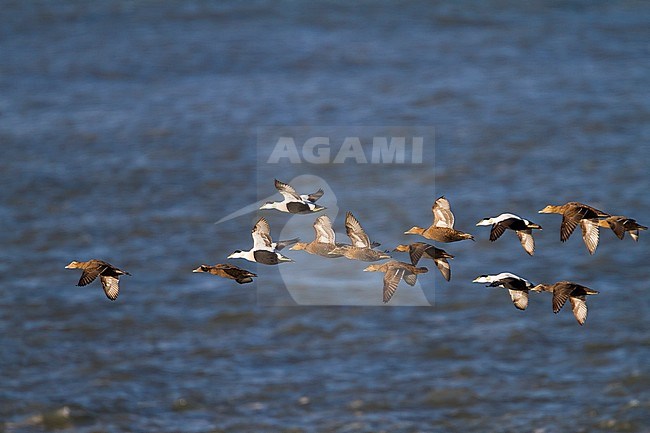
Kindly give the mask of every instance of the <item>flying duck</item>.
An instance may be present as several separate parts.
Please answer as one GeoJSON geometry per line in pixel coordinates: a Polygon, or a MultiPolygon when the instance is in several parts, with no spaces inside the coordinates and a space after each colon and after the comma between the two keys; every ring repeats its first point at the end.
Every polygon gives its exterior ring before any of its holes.
{"type": "Polygon", "coordinates": [[[280,254],[278,251],[289,245],[296,243],[299,239],[295,238],[290,240],[280,241],[276,243],[272,242],[270,234],[270,226],[264,217],[261,217],[252,229],[253,247],[250,251],[237,250],[228,256],[228,258],[242,258],[250,261],[268,265],[276,265],[283,262],[293,262],[293,260],[280,254]]]}
{"type": "Polygon", "coordinates": [[[533,286],[529,281],[514,274],[506,272],[494,275],[482,275],[473,280],[474,283],[488,283],[485,287],[500,287],[508,290],[515,307],[520,310],[525,310],[528,304],[528,294],[533,286]]]}
{"type": "Polygon", "coordinates": [[[538,213],[555,213],[563,215],[560,231],[560,241],[565,242],[573,232],[578,224],[580,224],[583,240],[590,254],[594,254],[599,240],[599,233],[598,228],[600,219],[610,217],[610,215],[604,212],[582,203],[576,202],[569,202],[560,206],[548,205],[538,213]]]}
{"type": "Polygon", "coordinates": [[[474,237],[470,234],[457,230],[453,229],[454,221],[454,216],[451,211],[449,202],[443,195],[434,202],[432,207],[433,217],[433,224],[427,229],[415,226],[408,230],[403,234],[416,234],[435,241],[442,242],[453,242],[468,239],[474,240],[474,237]]]}
{"type": "Polygon", "coordinates": [[[202,264],[191,272],[198,273],[209,273],[220,277],[235,280],[238,284],[250,283],[253,281],[253,277],[257,277],[257,275],[246,270],[230,264],[217,264],[213,266],[202,264]]]}
{"type": "Polygon", "coordinates": [[[119,269],[108,263],[102,260],[92,259],[84,262],[73,261],[64,268],[69,269],[82,269],[82,274],[77,286],[84,286],[92,282],[99,276],[104,291],[106,295],[110,300],[114,300],[118,297],[119,291],[119,275],[132,275],[129,273],[119,269]]]}
{"type": "Polygon", "coordinates": [[[340,245],[330,251],[328,255],[342,255],[349,259],[371,262],[389,258],[391,257],[387,253],[371,249],[378,244],[371,243],[368,236],[357,219],[348,211],[346,214],[345,224],[346,232],[352,243],[351,245],[340,245]]]}
{"type": "Polygon", "coordinates": [[[396,251],[409,253],[412,265],[416,266],[421,258],[425,258],[432,259],[444,278],[448,281],[450,281],[451,275],[451,270],[447,259],[453,259],[454,256],[441,249],[429,244],[421,242],[416,242],[409,245],[399,245],[394,249],[396,251]]]}
{"type": "Polygon", "coordinates": [[[260,209],[275,209],[284,212],[294,214],[306,214],[318,212],[326,208],[315,203],[324,193],[322,189],[320,189],[312,194],[304,195],[299,195],[293,187],[285,183],[275,179],[275,188],[281,193],[284,198],[282,202],[267,202],[260,207],[260,209]]]}
{"type": "Polygon", "coordinates": [[[647,230],[648,228],[637,223],[636,220],[628,218],[624,216],[611,216],[598,221],[599,227],[611,228],[618,238],[622,240],[624,238],[625,232],[629,232],[633,240],[638,242],[639,230],[647,230]]]}
{"type": "Polygon", "coordinates": [[[409,285],[414,286],[417,279],[417,274],[425,273],[429,270],[425,267],[417,267],[411,264],[400,262],[395,260],[391,260],[382,264],[373,264],[365,268],[363,272],[375,271],[384,272],[383,285],[383,302],[386,303],[390,301],[396,290],[400,280],[402,279],[409,285]]]}
{"type": "Polygon", "coordinates": [[[480,226],[492,226],[489,238],[492,242],[496,240],[504,233],[506,229],[510,229],[516,232],[522,246],[527,253],[532,256],[535,248],[534,239],[532,235],[532,229],[537,229],[542,230],[541,226],[537,224],[510,213],[504,213],[498,216],[490,218],[484,218],[475,225],[480,226]]]}
{"type": "Polygon", "coordinates": [[[298,242],[291,246],[290,250],[303,250],[308,253],[328,258],[342,257],[344,254],[330,254],[331,251],[342,244],[336,244],[335,239],[335,233],[332,228],[331,221],[327,215],[322,215],[316,219],[313,225],[315,233],[315,238],[311,243],[298,242]]]}
{"type": "Polygon", "coordinates": [[[571,301],[573,313],[580,326],[584,324],[586,320],[587,314],[586,295],[594,295],[600,292],[589,288],[569,281],[562,281],[551,285],[547,284],[539,284],[530,289],[537,292],[551,292],[553,296],[552,300],[553,312],[557,314],[563,306],[568,298],[571,301]]]}

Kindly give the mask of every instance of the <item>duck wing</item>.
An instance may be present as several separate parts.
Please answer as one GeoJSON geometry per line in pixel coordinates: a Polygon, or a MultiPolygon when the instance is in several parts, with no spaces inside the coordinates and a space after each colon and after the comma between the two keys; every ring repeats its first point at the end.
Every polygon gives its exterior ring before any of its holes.
{"type": "Polygon", "coordinates": [[[580,221],[582,233],[583,240],[590,254],[594,254],[599,242],[599,235],[598,224],[597,220],[592,220],[584,219],[580,221]]]}
{"type": "Polygon", "coordinates": [[[451,276],[451,272],[450,265],[446,259],[444,258],[437,258],[433,260],[435,264],[446,281],[450,281],[451,276]]]}
{"type": "Polygon", "coordinates": [[[417,242],[409,245],[409,254],[412,265],[416,265],[422,257],[426,250],[433,259],[434,253],[433,246],[421,242],[417,242]],[[429,252],[430,248],[432,250],[429,252]]]}
{"type": "Polygon", "coordinates": [[[390,301],[394,294],[397,288],[399,283],[403,276],[405,271],[403,268],[395,267],[391,267],[384,273],[383,284],[384,282],[383,291],[383,302],[386,303],[390,301]]]}
{"type": "Polygon", "coordinates": [[[273,250],[272,243],[272,239],[270,235],[270,227],[268,223],[264,217],[261,217],[257,222],[252,230],[253,246],[253,250],[273,250]]]}
{"type": "Polygon", "coordinates": [[[315,192],[308,195],[301,195],[300,197],[303,199],[311,202],[314,203],[324,195],[324,191],[320,188],[319,190],[315,192]]]}
{"type": "Polygon", "coordinates": [[[534,239],[532,235],[532,230],[528,229],[526,230],[520,230],[516,231],[518,237],[522,246],[527,253],[532,256],[534,253],[535,246],[534,239]]]}
{"type": "Polygon", "coordinates": [[[313,225],[315,232],[315,240],[320,243],[335,244],[335,233],[332,228],[330,218],[326,215],[322,215],[316,219],[313,225]]]}
{"type": "Polygon", "coordinates": [[[505,231],[507,227],[507,225],[502,222],[494,223],[491,229],[489,241],[494,241],[498,239],[505,231]]]}
{"type": "Polygon", "coordinates": [[[575,287],[569,284],[560,283],[553,286],[553,300],[552,298],[553,312],[558,313],[569,298],[575,287]]]}
{"type": "Polygon", "coordinates": [[[353,246],[360,248],[370,248],[370,240],[357,219],[353,215],[351,212],[347,212],[345,222],[346,232],[348,236],[351,240],[353,246]]]}
{"type": "Polygon", "coordinates": [[[292,186],[276,179],[274,180],[276,189],[280,192],[287,201],[297,201],[302,202],[304,201],[292,186]]]}
{"type": "Polygon", "coordinates": [[[569,298],[572,305],[572,310],[575,317],[579,324],[582,325],[586,322],[587,313],[586,296],[584,295],[579,296],[572,296],[569,298]]]}
{"type": "Polygon", "coordinates": [[[106,275],[101,275],[100,280],[102,284],[103,289],[106,295],[110,300],[114,300],[118,297],[119,291],[119,281],[118,277],[114,276],[106,275]]]}
{"type": "Polygon", "coordinates": [[[514,290],[508,289],[512,301],[515,307],[520,310],[525,310],[528,304],[528,291],[514,290]]]}
{"type": "Polygon", "coordinates": [[[84,269],[77,285],[80,286],[84,286],[93,282],[96,278],[110,267],[108,264],[100,264],[88,267],[84,269]]]}
{"type": "Polygon", "coordinates": [[[450,208],[450,203],[443,195],[434,202],[432,207],[433,219],[433,225],[436,227],[442,227],[453,228],[454,222],[454,216],[450,208]]]}

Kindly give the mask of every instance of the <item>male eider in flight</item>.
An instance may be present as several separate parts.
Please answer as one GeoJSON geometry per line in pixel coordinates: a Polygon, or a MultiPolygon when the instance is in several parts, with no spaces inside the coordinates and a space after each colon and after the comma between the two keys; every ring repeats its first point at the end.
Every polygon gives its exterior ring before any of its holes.
{"type": "Polygon", "coordinates": [[[119,291],[119,275],[132,275],[129,273],[119,269],[104,261],[95,259],[84,262],[73,261],[64,268],[69,269],[82,269],[82,274],[77,286],[84,286],[92,282],[99,276],[104,291],[106,295],[110,300],[114,300],[118,297],[119,291]]]}
{"type": "Polygon", "coordinates": [[[396,251],[409,253],[412,265],[416,266],[421,258],[427,258],[433,260],[443,277],[448,281],[450,281],[451,275],[451,270],[447,259],[454,259],[453,255],[449,254],[445,251],[434,246],[423,242],[416,242],[409,245],[399,245],[394,249],[396,251]]]}
{"type": "Polygon", "coordinates": [[[303,250],[308,253],[328,258],[342,257],[344,254],[330,254],[331,251],[343,244],[336,244],[335,239],[335,233],[332,228],[331,221],[327,215],[322,215],[316,219],[313,225],[315,233],[315,238],[311,243],[298,242],[291,246],[290,250],[303,250]]]}
{"type": "Polygon", "coordinates": [[[402,279],[411,286],[415,285],[417,278],[417,274],[425,273],[429,270],[425,267],[417,267],[407,263],[391,260],[382,264],[373,264],[365,268],[363,272],[376,271],[384,273],[383,284],[383,302],[386,303],[390,301],[396,290],[400,280],[402,279]]]}
{"type": "Polygon", "coordinates": [[[506,272],[494,275],[482,275],[473,280],[474,283],[488,283],[485,287],[500,287],[508,290],[515,307],[520,310],[525,310],[528,304],[528,294],[533,286],[529,281],[514,274],[506,272]]]}
{"type": "Polygon", "coordinates": [[[527,253],[532,256],[535,248],[534,239],[532,235],[532,229],[537,229],[542,230],[541,226],[537,224],[510,213],[504,213],[498,216],[490,218],[484,218],[475,225],[480,226],[492,226],[490,234],[490,241],[495,241],[504,233],[506,229],[510,229],[516,232],[522,246],[527,253]]]}
{"type": "Polygon", "coordinates": [[[250,283],[253,281],[253,277],[257,277],[257,275],[246,270],[230,264],[217,264],[212,266],[203,264],[191,272],[197,273],[209,273],[220,277],[234,280],[240,284],[250,283]]]}
{"type": "Polygon", "coordinates": [[[345,224],[346,232],[352,243],[351,245],[339,245],[328,253],[330,255],[342,255],[349,259],[355,260],[366,261],[370,262],[390,258],[390,254],[372,249],[377,244],[372,243],[357,219],[348,211],[346,214],[345,224]]]}
{"type": "Polygon", "coordinates": [[[598,228],[600,219],[610,217],[610,215],[604,212],[582,203],[576,202],[569,202],[560,206],[548,205],[538,213],[555,213],[563,215],[560,231],[560,241],[565,242],[573,232],[579,223],[581,227],[583,240],[590,254],[594,254],[598,245],[599,237],[599,233],[598,228]]]}
{"type": "Polygon", "coordinates": [[[586,322],[587,313],[586,296],[598,294],[600,292],[578,284],[567,281],[562,281],[551,285],[547,284],[539,284],[530,289],[537,292],[551,292],[553,296],[552,300],[553,312],[557,314],[563,306],[568,298],[571,301],[573,313],[576,319],[581,326],[586,322]]]}
{"type": "Polygon", "coordinates": [[[637,223],[636,220],[628,218],[624,216],[611,216],[598,221],[599,227],[611,228],[618,238],[622,240],[624,238],[625,232],[629,232],[633,240],[638,242],[639,230],[647,230],[648,228],[637,223]]]}
{"type": "Polygon", "coordinates": [[[403,234],[413,234],[420,235],[428,239],[440,242],[453,242],[468,239],[474,240],[474,237],[470,234],[457,230],[453,228],[454,222],[454,216],[450,209],[449,201],[443,196],[437,199],[432,207],[433,217],[433,224],[427,229],[415,226],[408,230],[403,234]]]}
{"type": "Polygon", "coordinates": [[[275,209],[284,212],[294,214],[306,214],[318,212],[326,208],[315,203],[324,193],[322,189],[308,195],[299,195],[293,187],[285,183],[275,179],[275,188],[281,193],[284,198],[282,202],[267,202],[260,207],[260,209],[275,209]]]}
{"type": "Polygon", "coordinates": [[[293,260],[280,254],[278,251],[289,245],[296,243],[299,239],[295,239],[280,241],[276,243],[272,242],[269,225],[265,218],[261,217],[257,222],[252,230],[253,246],[252,250],[246,251],[238,250],[229,255],[228,258],[242,258],[250,261],[268,265],[276,265],[283,262],[293,262],[293,260]]]}

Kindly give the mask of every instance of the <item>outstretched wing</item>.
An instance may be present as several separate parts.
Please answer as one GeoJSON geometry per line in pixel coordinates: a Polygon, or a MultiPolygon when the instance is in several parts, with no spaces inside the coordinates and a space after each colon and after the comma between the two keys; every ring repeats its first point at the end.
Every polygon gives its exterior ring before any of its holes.
{"type": "Polygon", "coordinates": [[[528,291],[512,290],[508,289],[509,293],[513,303],[516,308],[521,310],[525,310],[528,304],[528,291]]]}
{"type": "Polygon", "coordinates": [[[584,219],[580,221],[582,233],[583,240],[590,254],[594,254],[599,242],[599,233],[598,224],[597,220],[590,220],[584,219]]]}
{"type": "Polygon", "coordinates": [[[506,229],[506,225],[505,225],[501,222],[497,222],[499,223],[493,224],[490,234],[490,241],[494,241],[498,239],[505,231],[506,229]]]}
{"type": "Polygon", "coordinates": [[[532,229],[528,229],[526,230],[520,230],[516,231],[518,237],[522,246],[527,253],[532,256],[534,253],[535,246],[534,239],[532,235],[532,229]]]}
{"type": "Polygon", "coordinates": [[[84,269],[77,285],[80,286],[84,286],[94,281],[101,273],[105,271],[109,267],[106,265],[98,265],[100,266],[95,266],[84,269]]]}
{"type": "Polygon", "coordinates": [[[264,216],[257,221],[252,231],[253,245],[253,250],[273,250],[272,245],[272,240],[270,234],[270,227],[264,216]]]}
{"type": "Polygon", "coordinates": [[[454,216],[451,211],[449,202],[443,195],[434,202],[432,207],[433,217],[433,225],[436,227],[442,227],[453,228],[454,222],[454,216]]]}
{"type": "Polygon", "coordinates": [[[360,248],[370,248],[370,240],[357,219],[353,215],[351,212],[347,212],[345,222],[346,232],[348,236],[351,240],[353,246],[360,248]]]}
{"type": "Polygon", "coordinates": [[[303,201],[299,194],[295,190],[292,186],[276,179],[275,180],[275,186],[277,190],[281,193],[286,200],[291,201],[298,201],[302,202],[303,201]]]}
{"type": "Polygon", "coordinates": [[[119,291],[119,282],[118,277],[102,275],[101,274],[100,279],[103,289],[106,295],[110,300],[114,300],[118,297],[119,291]]]}
{"type": "Polygon", "coordinates": [[[331,244],[335,244],[335,233],[332,228],[330,218],[326,215],[322,215],[316,219],[313,225],[315,232],[315,238],[316,242],[331,244]]]}
{"type": "Polygon", "coordinates": [[[404,268],[392,267],[385,272],[383,282],[384,282],[383,291],[383,302],[387,304],[393,296],[404,273],[404,268]]]}
{"type": "Polygon", "coordinates": [[[586,320],[587,314],[586,297],[584,294],[579,296],[571,296],[570,301],[572,305],[572,310],[575,317],[579,324],[583,325],[586,320]]]}

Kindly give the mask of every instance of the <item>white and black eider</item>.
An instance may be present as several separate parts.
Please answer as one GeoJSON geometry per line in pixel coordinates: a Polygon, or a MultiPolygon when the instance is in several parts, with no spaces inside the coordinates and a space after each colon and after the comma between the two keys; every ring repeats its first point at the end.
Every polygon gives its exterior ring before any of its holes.
{"type": "Polygon", "coordinates": [[[273,243],[270,234],[270,227],[266,219],[262,217],[257,222],[252,230],[253,247],[250,251],[237,250],[228,256],[228,258],[242,258],[250,261],[267,265],[276,265],[283,262],[293,262],[293,260],[279,253],[285,246],[295,244],[299,239],[297,238],[273,243]]]}
{"type": "Polygon", "coordinates": [[[275,209],[282,212],[294,214],[306,214],[318,212],[327,208],[316,204],[316,202],[324,193],[322,189],[310,194],[301,195],[297,193],[295,189],[290,185],[276,179],[274,180],[276,189],[281,193],[284,198],[282,202],[267,202],[260,207],[260,209],[275,209]]]}
{"type": "Polygon", "coordinates": [[[542,230],[541,226],[528,220],[511,213],[503,213],[495,217],[483,219],[476,224],[478,226],[492,226],[489,238],[492,242],[496,240],[508,229],[515,231],[523,248],[529,255],[533,255],[535,247],[534,239],[532,235],[532,229],[537,229],[542,230]]]}
{"type": "Polygon", "coordinates": [[[525,310],[528,304],[528,293],[533,287],[532,283],[525,279],[509,272],[505,272],[495,275],[482,275],[473,280],[474,283],[487,283],[486,287],[498,287],[508,289],[512,301],[516,309],[525,310]]]}

